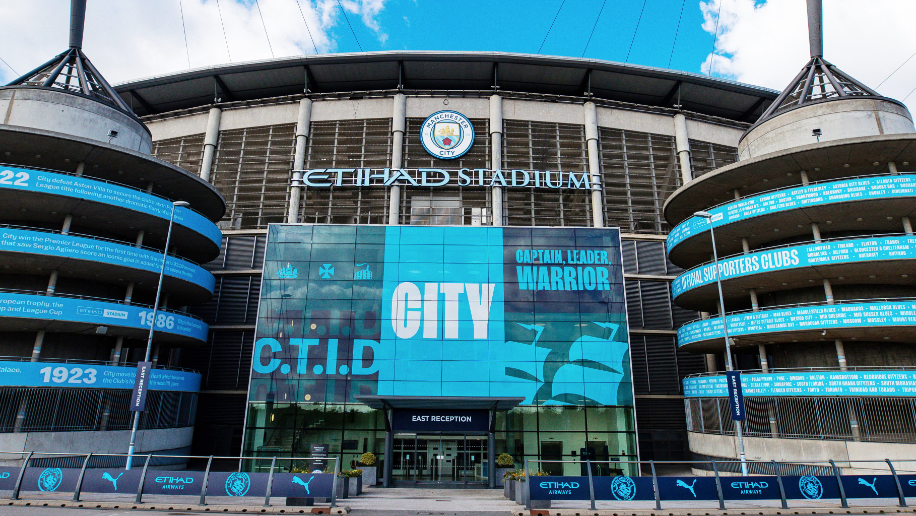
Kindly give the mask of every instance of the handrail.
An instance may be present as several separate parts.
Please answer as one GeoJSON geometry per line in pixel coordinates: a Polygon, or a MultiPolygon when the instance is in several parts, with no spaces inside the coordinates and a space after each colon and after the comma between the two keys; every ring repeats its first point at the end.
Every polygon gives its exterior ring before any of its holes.
{"type": "MultiPolygon", "coordinates": [[[[0,162],[0,168],[4,167],[8,167],[46,172],[71,176],[76,178],[87,179],[134,190],[143,194],[159,198],[171,203],[174,202],[167,197],[132,186],[101,178],[85,175],[78,176],[74,172],[31,166],[23,166],[23,165],[0,162]]],[[[192,207],[189,206],[185,208],[198,214],[215,224],[210,218],[198,211],[192,207]]]]}
{"type": "MultiPolygon", "coordinates": [[[[72,294],[66,294],[56,293],[52,294],[45,291],[37,291],[13,289],[4,288],[0,288],[0,292],[4,292],[16,294],[44,296],[45,297],[54,297],[80,299],[90,300],[142,308],[152,308],[151,305],[132,303],[121,300],[72,294]]],[[[204,323],[202,318],[187,312],[183,312],[166,308],[158,308],[158,311],[162,311],[179,315],[199,320],[204,323]]]]}
{"type": "MultiPolygon", "coordinates": [[[[903,172],[896,174],[884,173],[849,176],[810,182],[806,185],[801,184],[797,185],[781,187],[754,193],[749,195],[727,201],[709,207],[704,211],[709,211],[716,208],[730,204],[733,204],[748,199],[771,193],[799,188],[806,188],[810,186],[821,184],[838,182],[847,180],[873,178],[876,177],[891,177],[916,176],[916,172],[903,172]]],[[[695,215],[690,215],[680,222],[675,227],[693,218],[695,215]]]]}
{"type": "MultiPolygon", "coordinates": [[[[73,359],[57,358],[45,358],[39,357],[34,359],[30,357],[14,356],[0,356],[0,362],[6,361],[9,362],[30,362],[53,363],[78,364],[95,365],[122,367],[136,367],[138,363],[132,362],[126,362],[122,364],[113,365],[110,361],[98,360],[73,359]]],[[[199,371],[195,369],[173,366],[167,366],[156,364],[152,368],[166,370],[188,372],[199,374],[199,371]]]]}
{"type": "MultiPolygon", "coordinates": [[[[903,298],[876,298],[845,300],[837,300],[832,304],[828,304],[826,300],[822,301],[803,303],[780,305],[761,307],[756,312],[753,308],[725,313],[726,317],[733,315],[749,313],[755,313],[765,315],[766,313],[785,308],[797,308],[809,306],[821,306],[825,307],[845,304],[872,303],[903,301],[916,301],[916,297],[907,297],[903,298]]],[[[711,314],[707,319],[699,318],[693,319],[684,323],[681,328],[699,321],[710,321],[721,320],[721,314],[711,314]]]]}
{"type": "MultiPolygon", "coordinates": [[[[63,233],[61,230],[54,230],[27,226],[23,226],[8,224],[0,224],[0,228],[6,228],[54,234],[65,236],[72,236],[106,242],[133,248],[146,250],[159,254],[163,254],[162,250],[152,247],[131,243],[127,241],[74,232],[63,233]]],[[[167,255],[192,264],[201,268],[201,264],[184,256],[175,254],[169,254],[167,255]]],[[[15,251],[19,253],[24,251],[15,251]]]]}
{"type": "MultiPolygon", "coordinates": [[[[871,238],[912,237],[916,235],[904,233],[889,233],[885,234],[880,234],[849,236],[836,237],[832,238],[823,238],[820,240],[809,240],[783,244],[753,249],[746,253],[740,252],[718,258],[718,262],[722,262],[729,259],[742,256],[747,256],[761,252],[778,249],[805,246],[803,245],[818,244],[848,240],[863,240],[871,238]]],[[[708,260],[688,269],[684,269],[678,276],[691,272],[716,262],[713,260],[708,260]]],[[[755,274],[759,274],[765,272],[777,272],[777,269],[772,271],[763,271],[755,274]]],[[[832,265],[828,263],[818,264],[818,266],[832,265]]]]}

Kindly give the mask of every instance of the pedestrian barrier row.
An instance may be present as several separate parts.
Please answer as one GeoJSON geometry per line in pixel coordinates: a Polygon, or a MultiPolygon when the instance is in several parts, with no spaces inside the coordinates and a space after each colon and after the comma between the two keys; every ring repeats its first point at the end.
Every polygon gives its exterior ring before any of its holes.
{"type": "Polygon", "coordinates": [[[21,467],[0,467],[0,491],[11,491],[11,500],[18,500],[23,493],[73,493],[73,501],[79,501],[82,493],[135,495],[135,503],[142,503],[143,495],[199,496],[199,505],[206,505],[207,496],[230,497],[262,497],[264,506],[270,506],[271,497],[329,500],[332,507],[336,507],[337,495],[335,479],[339,470],[338,458],[332,457],[195,457],[208,459],[205,471],[149,469],[152,455],[136,456],[136,462],[144,461],[142,468],[87,468],[94,454],[84,455],[81,468],[41,467],[29,466],[35,454],[28,452],[21,467]],[[261,473],[236,471],[232,472],[210,471],[214,459],[249,460],[270,460],[270,471],[261,473]],[[334,461],[333,472],[294,473],[277,471],[278,460],[299,463],[318,463],[326,467],[329,461],[334,461]]]}
{"type": "Polygon", "coordinates": [[[844,475],[833,460],[828,461],[833,475],[782,475],[778,463],[771,461],[775,475],[732,476],[720,475],[718,461],[707,462],[714,476],[658,476],[655,461],[646,461],[651,470],[651,476],[597,476],[592,473],[596,464],[641,464],[634,461],[551,461],[525,460],[526,481],[522,482],[526,490],[525,503],[527,509],[540,502],[565,500],[590,501],[590,508],[595,509],[595,501],[655,501],[655,509],[662,509],[662,501],[718,501],[719,509],[726,509],[726,501],[780,501],[782,509],[788,509],[788,500],[839,500],[841,507],[848,508],[848,499],[897,498],[900,507],[907,507],[906,497],[916,497],[916,474],[898,474],[892,462],[887,458],[880,464],[886,467],[889,474],[844,475]],[[587,476],[551,476],[530,468],[536,462],[572,462],[581,464],[587,476]]]}

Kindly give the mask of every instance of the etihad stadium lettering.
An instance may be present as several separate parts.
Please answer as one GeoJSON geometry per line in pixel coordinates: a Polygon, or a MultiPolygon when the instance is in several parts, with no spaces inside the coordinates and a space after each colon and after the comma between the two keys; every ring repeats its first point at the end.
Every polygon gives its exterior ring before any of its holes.
{"type": "Polygon", "coordinates": [[[454,169],[450,170],[434,168],[403,169],[387,168],[380,169],[360,168],[334,168],[332,169],[310,169],[295,172],[301,175],[302,185],[313,188],[348,187],[362,187],[404,185],[423,187],[466,186],[521,188],[542,188],[590,190],[593,185],[587,172],[581,172],[526,170],[454,169]]]}

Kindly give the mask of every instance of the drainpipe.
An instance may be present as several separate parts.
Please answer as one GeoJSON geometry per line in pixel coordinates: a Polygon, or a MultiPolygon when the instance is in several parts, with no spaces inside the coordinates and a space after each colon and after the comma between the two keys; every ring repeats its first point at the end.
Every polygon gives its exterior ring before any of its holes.
{"type": "Polygon", "coordinates": [[[596,105],[592,102],[585,102],[584,107],[585,131],[587,146],[592,206],[593,227],[604,227],[603,215],[602,188],[600,172],[600,158],[598,146],[598,129],[596,105]]]}
{"type": "MultiPolygon", "coordinates": [[[[392,140],[392,148],[391,169],[401,169],[403,160],[403,148],[404,136],[406,128],[406,95],[399,93],[394,96],[393,101],[392,140]]],[[[399,225],[400,193],[400,185],[393,184],[389,191],[389,204],[388,225],[399,225]]]]}
{"type": "Polygon", "coordinates": [[[200,173],[200,177],[205,181],[209,182],[215,153],[215,148],[217,144],[218,140],[221,117],[221,110],[216,107],[212,107],[209,112],[207,127],[204,140],[204,151],[200,173]]]}
{"type": "MultiPolygon", "coordinates": [[[[489,126],[491,141],[491,151],[490,168],[493,170],[500,170],[502,158],[502,139],[503,123],[502,98],[498,95],[492,95],[490,98],[489,110],[490,116],[489,126]]],[[[492,225],[498,227],[503,226],[503,190],[501,186],[494,186],[491,188],[492,220],[492,225]]]]}

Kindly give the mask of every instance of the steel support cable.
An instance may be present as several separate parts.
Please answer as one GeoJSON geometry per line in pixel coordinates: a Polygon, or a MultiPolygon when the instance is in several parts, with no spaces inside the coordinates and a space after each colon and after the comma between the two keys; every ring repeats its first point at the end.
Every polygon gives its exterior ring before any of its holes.
{"type": "Polygon", "coordinates": [[[337,0],[338,5],[345,18],[345,19],[358,46],[361,52],[363,51],[358,39],[347,15],[346,12],[341,3],[340,0],[337,0]]]}
{"type": "MultiPolygon", "coordinates": [[[[314,40],[308,24],[304,15],[304,13],[301,7],[301,4],[299,0],[295,0],[299,9],[302,18],[305,25],[311,41],[312,41],[314,49],[316,54],[318,54],[317,46],[314,40]]],[[[309,5],[311,6],[311,1],[309,5]]]]}
{"type": "Polygon", "coordinates": [[[189,48],[186,29],[185,20],[183,13],[183,4],[182,0],[179,0],[180,12],[181,13],[182,25],[183,30],[187,56],[189,68],[191,68],[191,65],[189,52],[189,48]]]}
{"type": "Polygon", "coordinates": [[[626,59],[624,64],[627,64],[635,41],[644,11],[645,7],[647,3],[647,0],[644,0],[637,22],[631,42],[628,51],[626,59]]]}
{"type": "Polygon", "coordinates": [[[267,32],[266,24],[264,20],[262,11],[259,6],[259,1],[255,0],[256,7],[258,11],[265,33],[269,48],[272,58],[275,57],[269,37],[268,30],[267,32]]]}
{"type": "Polygon", "coordinates": [[[874,88],[876,89],[878,88],[882,85],[892,76],[904,66],[910,60],[915,56],[916,56],[916,52],[915,52],[911,55],[899,66],[889,75],[874,88]]]}
{"type": "Polygon", "coordinates": [[[231,57],[231,53],[229,49],[228,42],[226,35],[226,33],[220,6],[219,0],[216,0],[216,3],[218,10],[221,26],[227,51],[227,55],[229,56],[229,61],[232,61],[231,57]]]}
{"type": "Polygon", "coordinates": [[[669,58],[668,69],[670,69],[673,58],[674,51],[676,46],[676,42],[679,34],[679,29],[682,18],[683,13],[686,2],[686,0],[682,0],[682,4],[675,34],[675,37],[672,46],[671,52],[669,58]]]}
{"type": "Polygon", "coordinates": [[[18,76],[21,75],[13,69],[11,65],[1,58],[0,57],[0,61],[1,61],[11,70],[18,76]]]}
{"type": "Polygon", "coordinates": [[[565,3],[565,0],[562,0],[560,5],[546,34],[536,54],[540,54],[541,51],[551,30],[555,23],[561,10],[565,3]]]}
{"type": "Polygon", "coordinates": [[[603,1],[595,22],[584,49],[583,48],[582,58],[585,54],[595,31],[606,3],[606,0],[603,1]]]}
{"type": "Polygon", "coordinates": [[[909,92],[902,100],[901,98],[901,102],[903,102],[911,95],[915,92],[916,92],[916,87],[914,87],[914,89],[909,92]]]}
{"type": "Polygon", "coordinates": [[[718,34],[718,29],[721,11],[722,4],[723,0],[718,0],[719,4],[716,17],[716,22],[714,32],[714,39],[712,47],[712,51],[710,59],[710,63],[707,71],[707,75],[711,76],[714,64],[714,60],[716,53],[715,51],[717,42],[718,34]]]}

